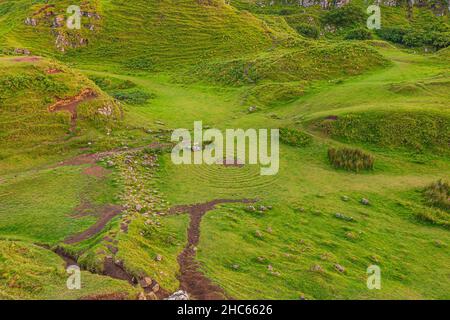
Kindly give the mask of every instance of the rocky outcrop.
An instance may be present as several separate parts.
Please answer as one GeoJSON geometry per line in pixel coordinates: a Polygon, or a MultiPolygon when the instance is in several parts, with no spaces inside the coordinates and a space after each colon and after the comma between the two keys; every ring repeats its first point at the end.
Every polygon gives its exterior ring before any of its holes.
{"type": "Polygon", "coordinates": [[[174,293],[166,299],[164,300],[189,300],[189,296],[188,296],[187,292],[181,290],[174,293]]]}
{"type": "MultiPolygon", "coordinates": [[[[55,7],[55,5],[43,5],[24,20],[24,24],[34,28],[38,27],[40,29],[49,27],[55,39],[55,47],[61,52],[65,52],[70,49],[75,48],[84,47],[88,45],[89,41],[88,37],[81,35],[87,33],[82,33],[77,30],[68,30],[66,27],[65,9],[55,7]]],[[[98,23],[97,21],[101,19],[101,16],[96,12],[95,8],[88,3],[81,3],[81,15],[84,17],[83,22],[88,22],[81,27],[92,32],[97,29],[98,23]]]]}

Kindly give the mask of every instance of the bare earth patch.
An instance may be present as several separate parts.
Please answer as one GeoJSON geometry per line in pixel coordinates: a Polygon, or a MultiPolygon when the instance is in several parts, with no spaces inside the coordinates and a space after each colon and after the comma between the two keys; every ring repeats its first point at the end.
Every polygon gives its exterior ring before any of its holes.
{"type": "Polygon", "coordinates": [[[73,97],[65,98],[58,98],[58,101],[52,105],[48,107],[49,112],[68,111],[71,115],[71,131],[75,131],[77,116],[77,108],[79,104],[85,101],[93,100],[98,96],[96,92],[89,88],[87,88],[82,90],[79,94],[73,97]]]}
{"type": "Polygon", "coordinates": [[[87,168],[83,170],[83,174],[90,176],[92,176],[100,179],[106,177],[110,172],[110,171],[102,167],[97,165],[93,165],[93,166],[87,168]]]}
{"type": "Polygon", "coordinates": [[[26,57],[21,57],[15,58],[11,61],[15,62],[36,62],[41,60],[41,57],[35,56],[24,56],[26,57]]]}

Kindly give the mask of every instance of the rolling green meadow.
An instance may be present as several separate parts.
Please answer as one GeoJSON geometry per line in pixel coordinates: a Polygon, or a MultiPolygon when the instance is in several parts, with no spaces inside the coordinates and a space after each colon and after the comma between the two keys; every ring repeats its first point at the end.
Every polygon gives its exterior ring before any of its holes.
{"type": "Polygon", "coordinates": [[[163,299],[182,289],[195,300],[209,293],[186,282],[184,252],[192,250],[196,262],[196,276],[216,286],[227,298],[257,300],[450,299],[450,50],[449,1],[422,1],[412,8],[399,1],[397,6],[381,5],[381,30],[368,30],[365,1],[354,0],[343,6],[304,6],[279,4],[260,6],[256,0],[167,0],[155,1],[92,0],[86,1],[0,0],[0,299],[163,299]],[[180,127],[193,131],[194,121],[202,121],[204,128],[231,129],[280,129],[279,172],[275,175],[261,176],[260,165],[175,165],[171,160],[171,133],[180,127]],[[199,225],[199,243],[192,243],[194,208],[218,199],[227,200],[206,209],[199,225]],[[68,259],[81,267],[81,290],[66,288],[68,259]],[[68,5],[81,6],[81,30],[66,29],[68,5]],[[375,265],[381,269],[381,289],[367,288],[367,267],[375,265]],[[153,292],[141,282],[151,278],[153,292]],[[252,204],[238,201],[252,199],[252,204]]]}

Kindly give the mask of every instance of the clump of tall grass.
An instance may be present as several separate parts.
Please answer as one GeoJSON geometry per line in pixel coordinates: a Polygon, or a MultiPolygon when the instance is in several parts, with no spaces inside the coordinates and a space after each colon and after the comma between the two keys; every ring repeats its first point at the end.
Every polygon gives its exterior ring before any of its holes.
{"type": "Polygon", "coordinates": [[[428,205],[442,209],[450,212],[450,184],[444,181],[440,180],[435,182],[434,182],[425,188],[424,192],[424,196],[428,205]]]}
{"type": "Polygon", "coordinates": [[[349,171],[353,171],[358,172],[362,170],[372,170],[374,165],[374,157],[371,155],[366,153],[361,150],[357,149],[345,148],[340,149],[330,148],[328,151],[328,157],[332,165],[336,168],[340,168],[345,169],[349,171]]]}

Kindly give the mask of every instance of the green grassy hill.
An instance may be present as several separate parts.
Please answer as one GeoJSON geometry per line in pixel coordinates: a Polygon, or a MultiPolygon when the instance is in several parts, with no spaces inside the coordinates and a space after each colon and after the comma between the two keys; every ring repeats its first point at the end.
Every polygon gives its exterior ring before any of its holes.
{"type": "Polygon", "coordinates": [[[450,241],[447,184],[435,181],[450,181],[449,50],[445,48],[449,15],[435,16],[427,7],[415,7],[411,18],[405,7],[382,7],[384,32],[360,32],[365,24],[364,1],[355,1],[349,6],[324,10],[318,7],[256,6],[253,0],[231,2],[211,0],[150,1],[96,0],[82,1],[82,30],[67,30],[62,21],[70,1],[0,0],[0,298],[13,299],[109,297],[135,298],[142,288],[104,275],[113,275],[105,261],[111,261],[131,278],[151,277],[169,294],[179,289],[181,267],[178,258],[188,241],[189,215],[172,213],[172,206],[197,204],[218,199],[259,199],[255,207],[272,208],[261,211],[240,203],[219,205],[204,215],[194,258],[201,262],[199,271],[233,299],[448,299],[448,273],[450,241]],[[179,166],[172,164],[166,145],[174,128],[191,128],[198,119],[206,126],[218,128],[282,128],[279,175],[259,176],[259,166],[179,166]],[[355,172],[337,168],[328,157],[330,148],[365,154],[374,160],[371,170],[355,172]],[[64,260],[40,245],[71,255],[84,270],[85,286],[79,293],[65,290],[64,260]],[[382,290],[366,289],[367,266],[377,264],[382,269],[382,290]],[[105,217],[111,207],[119,208],[120,213],[105,217]]]}

